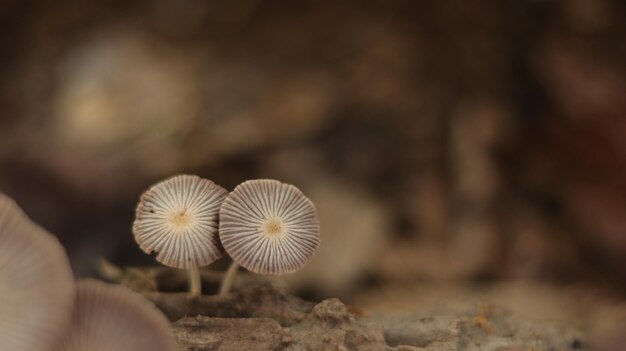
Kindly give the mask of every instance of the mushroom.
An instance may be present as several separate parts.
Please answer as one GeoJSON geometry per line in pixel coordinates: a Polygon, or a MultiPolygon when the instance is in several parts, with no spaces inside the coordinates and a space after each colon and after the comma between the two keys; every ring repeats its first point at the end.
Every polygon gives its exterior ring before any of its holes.
{"type": "Polygon", "coordinates": [[[173,351],[177,349],[168,321],[161,311],[140,295],[122,286],[110,284],[90,279],[76,283],[76,297],[71,327],[68,333],[60,346],[60,351],[107,351],[111,350],[120,351],[173,351]]]}
{"type": "Polygon", "coordinates": [[[0,193],[0,351],[40,351],[51,350],[62,338],[71,320],[71,309],[74,298],[74,285],[72,272],[65,251],[56,238],[28,218],[13,200],[0,193]]]}
{"type": "Polygon", "coordinates": [[[158,261],[168,266],[189,270],[190,276],[190,290],[193,296],[201,295],[201,283],[198,268],[207,265],[220,258],[224,252],[217,232],[220,206],[228,193],[225,189],[209,180],[192,175],[178,175],[158,183],[142,194],[136,209],[136,216],[133,226],[133,231],[135,239],[143,251],[149,254],[155,253],[158,261]]]}
{"type": "Polygon", "coordinates": [[[220,212],[219,236],[226,251],[232,258],[233,262],[226,275],[220,289],[220,295],[225,295],[231,287],[238,264],[255,273],[277,275],[291,273],[301,268],[314,254],[320,242],[318,221],[314,204],[295,186],[268,179],[261,179],[247,181],[237,186],[223,202],[220,212]]]}

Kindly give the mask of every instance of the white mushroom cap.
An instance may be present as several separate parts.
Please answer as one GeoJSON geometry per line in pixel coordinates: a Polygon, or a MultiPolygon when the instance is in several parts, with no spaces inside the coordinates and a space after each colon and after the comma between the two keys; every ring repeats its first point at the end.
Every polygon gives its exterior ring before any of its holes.
{"type": "Polygon", "coordinates": [[[320,242],[317,216],[313,203],[295,186],[268,179],[246,181],[239,185],[225,200],[220,211],[220,238],[225,249],[235,262],[255,273],[279,275],[293,272],[301,268],[314,254],[320,242]]]}
{"type": "Polygon", "coordinates": [[[71,327],[69,332],[61,346],[61,351],[175,351],[177,348],[167,319],[153,304],[138,294],[124,287],[89,279],[78,282],[76,286],[77,295],[71,327]]]}
{"type": "Polygon", "coordinates": [[[22,211],[11,199],[0,193],[0,351],[40,351],[51,350],[62,338],[71,320],[71,311],[74,299],[74,283],[71,269],[65,251],[56,238],[28,219],[22,211]]]}
{"type": "Polygon", "coordinates": [[[153,186],[142,195],[136,210],[136,217],[133,227],[134,236],[141,249],[150,254],[156,252],[156,259],[166,265],[178,268],[188,268],[205,266],[220,258],[224,253],[218,235],[218,229],[219,209],[228,192],[223,188],[208,180],[192,175],[179,175],[161,182],[153,186]]]}

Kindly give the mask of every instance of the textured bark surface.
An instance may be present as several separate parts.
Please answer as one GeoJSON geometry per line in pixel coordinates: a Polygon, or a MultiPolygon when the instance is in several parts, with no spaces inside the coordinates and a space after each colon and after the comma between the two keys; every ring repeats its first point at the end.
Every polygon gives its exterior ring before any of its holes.
{"type": "MultiPolygon", "coordinates": [[[[172,287],[184,285],[183,272],[151,269],[125,269],[118,278],[125,285],[133,287],[157,305],[172,322],[173,331],[183,351],[275,350],[367,350],[400,351],[419,350],[438,351],[461,350],[465,351],[492,350],[502,351],[553,350],[589,350],[583,335],[551,325],[531,322],[503,308],[489,304],[477,305],[469,303],[446,308],[387,315],[367,316],[358,308],[347,307],[339,300],[334,298],[315,303],[304,301],[268,284],[253,284],[240,286],[223,298],[213,295],[194,297],[182,292],[172,293],[156,292],[153,287],[172,287]]],[[[219,279],[218,275],[205,273],[206,282],[211,283],[219,279]]],[[[246,277],[239,281],[246,283],[246,277]]]]}
{"type": "Polygon", "coordinates": [[[221,298],[215,295],[205,295],[198,297],[191,297],[186,293],[169,293],[145,292],[144,295],[161,309],[172,322],[185,317],[199,316],[205,316],[223,318],[270,318],[284,326],[289,326],[302,321],[313,308],[314,304],[280,292],[269,285],[255,285],[237,290],[225,297],[221,298]]]}
{"type": "MultiPolygon", "coordinates": [[[[186,351],[223,350],[395,350],[428,350],[433,351],[456,350],[497,350],[501,351],[530,350],[587,350],[585,342],[579,335],[551,326],[521,321],[514,315],[493,305],[442,315],[412,315],[372,320],[363,319],[350,312],[338,299],[328,299],[319,303],[299,322],[286,327],[276,319],[263,317],[251,318],[221,318],[202,316],[183,318],[173,323],[174,333],[182,349],[186,351]]],[[[252,290],[266,294],[268,289],[252,290]]],[[[284,309],[286,305],[278,304],[277,309],[284,309]]],[[[250,294],[238,294],[245,298],[250,294]]],[[[260,314],[257,310],[249,314],[260,314]]]]}
{"type": "Polygon", "coordinates": [[[300,322],[290,327],[282,327],[276,320],[269,318],[214,318],[201,316],[181,319],[173,324],[174,332],[183,350],[388,350],[382,328],[375,324],[362,321],[347,312],[346,307],[338,299],[328,299],[315,306],[310,314],[300,322]]]}

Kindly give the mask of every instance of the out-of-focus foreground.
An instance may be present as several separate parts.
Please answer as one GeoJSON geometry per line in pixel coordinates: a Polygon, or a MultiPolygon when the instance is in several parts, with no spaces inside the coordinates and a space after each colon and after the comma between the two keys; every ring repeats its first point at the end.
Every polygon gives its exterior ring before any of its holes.
{"type": "MultiPolygon", "coordinates": [[[[154,264],[134,245],[130,228],[138,195],[151,184],[172,174],[193,173],[210,179],[230,190],[245,179],[269,177],[296,184],[315,202],[320,217],[322,244],[315,258],[300,272],[284,278],[293,290],[310,297],[337,296],[378,310],[422,308],[432,296],[495,301],[529,312],[530,316],[568,322],[587,316],[575,326],[593,326],[599,335],[620,336],[613,321],[626,321],[626,221],[626,46],[626,3],[620,0],[520,1],[389,1],[295,2],[248,0],[221,2],[195,0],[122,1],[102,0],[69,4],[41,1],[5,1],[0,4],[0,59],[0,190],[15,198],[33,219],[57,235],[68,250],[76,273],[82,276],[94,274],[94,264],[101,255],[119,264],[154,264]]],[[[602,336],[607,348],[625,341],[602,336]]]]}

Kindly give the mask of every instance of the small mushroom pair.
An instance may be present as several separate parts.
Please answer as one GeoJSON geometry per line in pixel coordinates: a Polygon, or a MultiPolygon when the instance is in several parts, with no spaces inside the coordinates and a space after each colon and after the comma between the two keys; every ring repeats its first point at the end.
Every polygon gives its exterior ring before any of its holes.
{"type": "Polygon", "coordinates": [[[319,226],[314,205],[297,187],[274,180],[264,179],[247,181],[237,186],[230,194],[223,188],[209,180],[192,175],[178,175],[156,184],[143,194],[137,207],[133,231],[137,243],[148,254],[155,254],[158,261],[168,266],[190,270],[190,290],[193,295],[200,295],[200,281],[198,268],[207,265],[220,258],[226,251],[233,260],[220,289],[221,296],[228,292],[238,265],[256,273],[278,275],[294,272],[302,267],[313,255],[319,243],[319,226]]]}
{"type": "Polygon", "coordinates": [[[0,351],[109,351],[173,351],[177,348],[165,317],[156,307],[139,295],[125,288],[91,280],[75,284],[67,256],[63,248],[55,237],[29,219],[13,200],[0,193],[0,351]]]}

